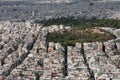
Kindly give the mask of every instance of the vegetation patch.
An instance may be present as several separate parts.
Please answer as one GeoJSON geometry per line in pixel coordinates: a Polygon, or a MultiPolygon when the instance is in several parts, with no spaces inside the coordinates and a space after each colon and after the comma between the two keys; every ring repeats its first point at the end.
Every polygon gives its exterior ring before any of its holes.
{"type": "Polygon", "coordinates": [[[107,27],[120,28],[120,20],[110,19],[104,19],[90,18],[77,18],[77,19],[73,17],[67,17],[69,18],[63,17],[61,18],[54,19],[44,20],[42,21],[36,20],[35,23],[41,23],[45,26],[56,25],[61,25],[61,24],[66,26],[77,27],[87,28],[96,27],[107,27]]]}
{"type": "Polygon", "coordinates": [[[74,27],[76,28],[72,28],[68,30],[62,30],[57,32],[49,33],[47,37],[47,42],[56,42],[57,43],[58,42],[62,44],[63,46],[67,45],[74,46],[76,42],[82,42],[80,43],[85,42],[93,42],[98,41],[99,42],[100,41],[101,42],[109,40],[116,38],[115,36],[110,33],[105,31],[101,29],[95,28],[82,28],[74,27]]]}

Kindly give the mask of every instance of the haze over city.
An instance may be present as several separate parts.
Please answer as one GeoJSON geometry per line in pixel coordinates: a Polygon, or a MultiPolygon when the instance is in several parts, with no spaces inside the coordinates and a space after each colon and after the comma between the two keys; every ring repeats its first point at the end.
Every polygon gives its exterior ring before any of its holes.
{"type": "Polygon", "coordinates": [[[120,0],[0,0],[0,80],[120,80],[120,0]]]}

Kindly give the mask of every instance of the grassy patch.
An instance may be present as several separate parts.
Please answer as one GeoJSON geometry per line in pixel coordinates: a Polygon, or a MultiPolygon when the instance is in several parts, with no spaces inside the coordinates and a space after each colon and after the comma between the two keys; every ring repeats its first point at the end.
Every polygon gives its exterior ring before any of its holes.
{"type": "Polygon", "coordinates": [[[47,38],[47,42],[58,42],[62,44],[63,46],[68,45],[74,46],[76,42],[91,42],[100,41],[101,42],[116,38],[115,36],[103,30],[96,29],[92,28],[90,29],[86,28],[88,29],[84,28],[85,29],[77,28],[72,28],[71,30],[63,31],[61,33],[61,31],[50,33],[49,33],[47,38]]]}

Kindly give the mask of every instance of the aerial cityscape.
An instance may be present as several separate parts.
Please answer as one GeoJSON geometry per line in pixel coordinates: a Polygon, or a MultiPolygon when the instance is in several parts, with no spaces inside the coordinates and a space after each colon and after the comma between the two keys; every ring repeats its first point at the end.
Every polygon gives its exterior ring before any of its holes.
{"type": "Polygon", "coordinates": [[[120,80],[120,0],[0,0],[0,80],[120,80]]]}

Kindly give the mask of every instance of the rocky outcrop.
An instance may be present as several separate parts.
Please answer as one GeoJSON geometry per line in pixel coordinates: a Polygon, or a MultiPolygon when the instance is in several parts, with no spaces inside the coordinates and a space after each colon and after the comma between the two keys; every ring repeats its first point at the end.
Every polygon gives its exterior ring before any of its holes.
{"type": "Polygon", "coordinates": [[[103,27],[100,29],[102,29],[109,32],[113,34],[118,38],[120,38],[120,29],[111,28],[107,27],[103,27]]]}

